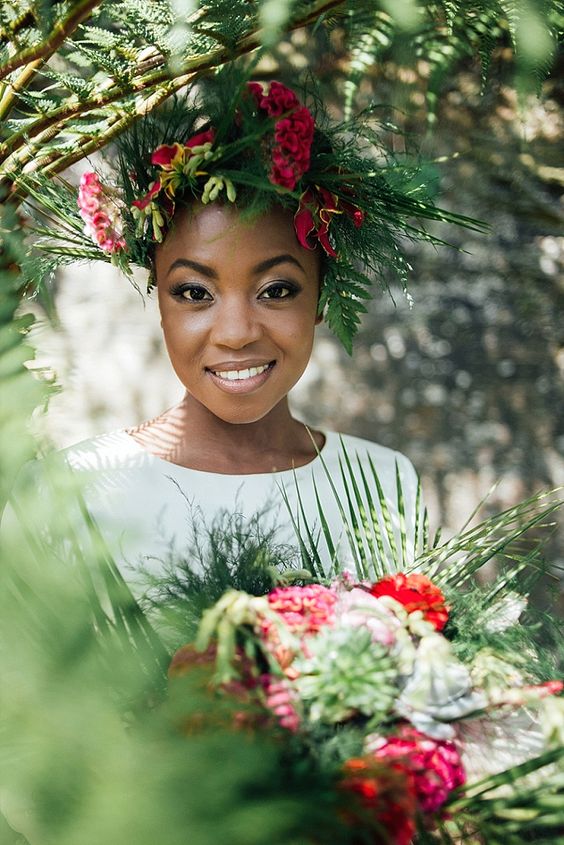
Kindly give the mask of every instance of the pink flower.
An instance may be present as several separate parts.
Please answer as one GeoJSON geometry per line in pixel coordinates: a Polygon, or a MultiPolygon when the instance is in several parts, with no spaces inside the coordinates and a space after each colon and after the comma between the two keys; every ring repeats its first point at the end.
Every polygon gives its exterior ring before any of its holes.
{"type": "Polygon", "coordinates": [[[377,760],[401,762],[414,776],[415,789],[418,801],[424,813],[435,813],[446,801],[453,789],[465,783],[466,777],[459,753],[452,742],[433,739],[421,733],[406,723],[400,729],[397,735],[386,737],[367,737],[367,748],[377,760]]]}
{"type": "Polygon", "coordinates": [[[336,609],[340,625],[346,627],[362,627],[369,630],[373,641],[378,642],[386,646],[391,646],[396,640],[396,631],[400,625],[399,620],[385,605],[362,588],[356,587],[350,590],[345,590],[340,594],[336,609]]]}
{"type": "Polygon", "coordinates": [[[299,634],[309,633],[316,633],[325,625],[332,624],[334,617],[334,609],[337,598],[335,591],[331,589],[318,584],[314,584],[303,587],[295,587],[277,588],[268,595],[268,601],[271,608],[277,612],[292,631],[299,634]]]}
{"type": "MultiPolygon", "coordinates": [[[[337,598],[335,590],[317,584],[300,587],[277,588],[268,595],[269,606],[280,616],[281,622],[285,624],[297,638],[306,638],[317,633],[323,626],[332,624],[334,620],[334,608],[337,598]]],[[[275,621],[270,618],[263,617],[260,621],[257,632],[268,650],[274,657],[287,676],[293,679],[298,674],[292,665],[295,656],[295,646],[284,642],[275,621]]]]}
{"type": "Polygon", "coordinates": [[[294,703],[298,700],[297,693],[292,689],[288,681],[283,678],[277,679],[269,675],[266,675],[261,679],[266,698],[266,705],[274,714],[277,718],[281,726],[293,732],[298,731],[301,720],[294,703]]]}
{"type": "Polygon", "coordinates": [[[84,231],[104,252],[115,253],[127,246],[122,236],[121,222],[116,204],[110,198],[103,189],[98,176],[94,171],[83,174],[80,181],[77,202],[81,216],[85,223],[84,231]]]}

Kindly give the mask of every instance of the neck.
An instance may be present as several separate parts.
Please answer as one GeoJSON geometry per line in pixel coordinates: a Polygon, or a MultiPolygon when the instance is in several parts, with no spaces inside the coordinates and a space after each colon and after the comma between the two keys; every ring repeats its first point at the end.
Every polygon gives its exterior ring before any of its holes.
{"type": "Polygon", "coordinates": [[[314,459],[317,451],[323,444],[323,435],[313,434],[315,443],[305,426],[291,415],[286,397],[265,416],[256,422],[238,424],[226,422],[213,414],[187,393],[181,403],[167,411],[158,418],[130,432],[141,445],[154,454],[171,462],[195,469],[228,474],[240,474],[278,471],[303,465],[314,459]]]}

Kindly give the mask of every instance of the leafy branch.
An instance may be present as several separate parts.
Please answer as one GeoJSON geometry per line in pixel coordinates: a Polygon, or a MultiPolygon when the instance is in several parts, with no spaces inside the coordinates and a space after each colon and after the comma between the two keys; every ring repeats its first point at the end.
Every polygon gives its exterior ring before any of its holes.
{"type": "Polygon", "coordinates": [[[90,16],[94,8],[101,4],[104,0],[76,0],[71,11],[66,18],[56,23],[46,39],[42,42],[14,55],[0,66],[0,81],[14,71],[23,66],[38,60],[45,61],[56,52],[64,42],[78,27],[84,21],[90,16]]]}

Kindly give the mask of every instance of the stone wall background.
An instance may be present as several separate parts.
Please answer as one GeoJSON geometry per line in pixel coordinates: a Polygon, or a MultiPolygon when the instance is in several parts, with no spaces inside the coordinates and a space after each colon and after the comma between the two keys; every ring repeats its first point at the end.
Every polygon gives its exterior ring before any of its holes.
{"type": "MultiPolygon", "coordinates": [[[[561,74],[555,73],[545,86],[542,99],[530,97],[522,104],[500,74],[482,95],[477,69],[462,69],[445,88],[433,132],[428,132],[419,88],[397,68],[383,68],[367,92],[380,85],[382,102],[412,103],[404,127],[423,139],[421,154],[426,160],[448,157],[443,164],[428,167],[430,179],[440,175],[441,205],[491,223],[491,233],[483,235],[461,230],[438,231],[458,249],[407,246],[413,267],[410,291],[415,303],[411,309],[401,291],[394,291],[395,305],[385,293],[376,296],[365,319],[351,360],[327,331],[320,327],[312,362],[292,397],[295,412],[311,424],[363,436],[406,452],[421,473],[432,523],[455,531],[496,481],[501,482],[485,508],[492,513],[538,490],[564,484],[564,332],[562,314],[564,295],[564,213],[561,144],[563,123],[561,74]]],[[[116,271],[102,264],[68,269],[52,285],[59,323],[51,326],[39,302],[35,307],[39,320],[31,335],[39,353],[36,365],[49,369],[63,388],[39,423],[58,448],[103,431],[128,426],[157,413],[178,400],[183,392],[170,368],[161,341],[156,303],[149,297],[145,301],[116,271]]],[[[555,563],[564,566],[564,531],[561,524],[548,550],[555,563]]]]}

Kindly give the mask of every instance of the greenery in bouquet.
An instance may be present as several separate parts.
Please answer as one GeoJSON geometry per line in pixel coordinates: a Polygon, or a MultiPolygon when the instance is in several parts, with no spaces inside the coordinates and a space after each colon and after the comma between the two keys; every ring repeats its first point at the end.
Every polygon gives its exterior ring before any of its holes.
{"type": "MultiPolygon", "coordinates": [[[[285,559],[280,549],[269,551],[270,538],[247,532],[247,555],[227,557],[213,550],[200,555],[198,576],[191,571],[195,561],[174,564],[174,576],[153,579],[149,613],[170,624],[173,607],[177,640],[201,618],[196,638],[176,651],[169,669],[172,697],[182,714],[182,682],[203,671],[209,699],[237,704],[231,715],[233,730],[277,737],[291,770],[310,766],[310,776],[333,784],[337,819],[355,830],[356,841],[391,843],[458,842],[554,842],[564,821],[564,707],[562,675],[562,638],[558,623],[538,620],[527,608],[527,593],[532,584],[530,567],[543,569],[539,547],[521,548],[524,530],[545,521],[559,504],[539,496],[435,546],[421,535],[419,554],[412,563],[400,566],[366,554],[367,534],[375,527],[395,545],[399,537],[387,533],[380,500],[361,530],[359,510],[351,506],[355,495],[349,483],[348,537],[366,566],[363,577],[341,569],[336,559],[332,576],[320,577],[302,536],[302,564],[285,559]],[[505,557],[509,565],[493,584],[476,584],[472,574],[489,559],[505,557]],[[350,522],[356,512],[357,531],[350,522]],[[255,578],[262,565],[263,580],[255,578]]],[[[205,712],[193,713],[182,724],[188,732],[206,720],[205,712]]],[[[353,472],[351,455],[342,462],[353,472]]],[[[218,525],[208,536],[222,535],[218,525]]]]}

